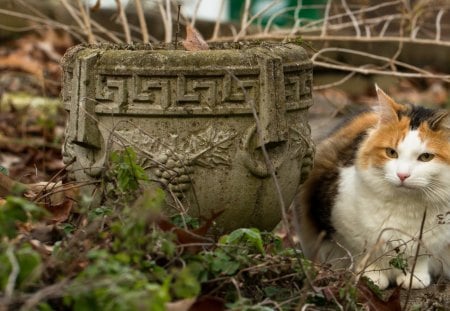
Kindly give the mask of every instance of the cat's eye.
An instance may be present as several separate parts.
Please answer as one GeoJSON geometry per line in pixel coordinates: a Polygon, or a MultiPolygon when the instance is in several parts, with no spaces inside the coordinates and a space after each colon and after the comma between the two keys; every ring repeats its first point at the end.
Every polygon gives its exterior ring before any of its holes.
{"type": "Polygon", "coordinates": [[[398,154],[395,149],[391,148],[386,148],[386,155],[391,158],[398,158],[398,154]]]}
{"type": "Polygon", "coordinates": [[[430,161],[434,158],[434,154],[428,153],[422,153],[418,158],[419,161],[426,162],[430,161]]]}

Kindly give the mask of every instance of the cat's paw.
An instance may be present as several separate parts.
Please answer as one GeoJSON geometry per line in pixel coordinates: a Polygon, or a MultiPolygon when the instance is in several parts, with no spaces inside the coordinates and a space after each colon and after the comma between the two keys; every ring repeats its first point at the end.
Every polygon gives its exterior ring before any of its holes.
{"type": "Polygon", "coordinates": [[[372,280],[374,284],[375,284],[381,289],[386,289],[389,285],[389,280],[385,273],[384,273],[380,271],[368,271],[364,273],[364,277],[365,276],[372,280]]]}
{"type": "MultiPolygon", "coordinates": [[[[425,288],[429,286],[431,282],[431,278],[429,273],[415,273],[413,278],[412,281],[411,288],[414,289],[421,289],[425,288]]],[[[406,275],[402,273],[396,279],[396,281],[397,285],[401,285],[403,288],[408,289],[409,287],[411,275],[412,274],[408,273],[406,275]]]]}

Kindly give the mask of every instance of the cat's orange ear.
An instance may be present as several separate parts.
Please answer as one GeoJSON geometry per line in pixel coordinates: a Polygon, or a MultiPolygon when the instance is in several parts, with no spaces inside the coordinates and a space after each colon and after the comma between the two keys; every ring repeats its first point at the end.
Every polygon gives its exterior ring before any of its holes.
{"type": "Polygon", "coordinates": [[[449,130],[450,128],[450,119],[449,112],[448,112],[444,110],[438,110],[434,115],[428,122],[430,129],[435,130],[440,129],[444,129],[449,130]]]}
{"type": "Polygon", "coordinates": [[[380,118],[380,123],[387,123],[394,122],[398,121],[398,112],[402,111],[404,108],[403,106],[397,103],[380,88],[375,83],[375,86],[378,98],[378,105],[377,110],[379,114],[380,118]]]}

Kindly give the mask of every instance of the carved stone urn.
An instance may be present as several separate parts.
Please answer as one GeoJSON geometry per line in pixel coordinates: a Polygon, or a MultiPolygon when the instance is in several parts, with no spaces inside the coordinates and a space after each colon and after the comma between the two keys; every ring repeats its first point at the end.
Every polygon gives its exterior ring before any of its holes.
{"type": "Polygon", "coordinates": [[[304,49],[296,44],[225,44],[215,45],[206,51],[185,51],[166,46],[78,46],[67,53],[63,60],[64,78],[62,98],[69,116],[63,153],[65,163],[73,163],[69,168],[71,176],[78,181],[92,181],[100,178],[111,150],[132,146],[139,156],[139,162],[153,179],[166,191],[170,206],[180,206],[194,216],[208,217],[219,210],[225,210],[216,221],[215,232],[220,234],[241,227],[255,227],[270,231],[281,219],[280,200],[271,171],[276,177],[285,206],[289,206],[301,181],[305,179],[312,165],[313,149],[306,112],[311,105],[312,65],[304,49]]]}

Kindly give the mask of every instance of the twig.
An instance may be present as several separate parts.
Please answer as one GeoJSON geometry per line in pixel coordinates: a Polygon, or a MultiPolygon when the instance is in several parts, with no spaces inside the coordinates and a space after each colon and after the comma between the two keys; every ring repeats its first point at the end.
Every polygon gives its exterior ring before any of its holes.
{"type": "Polygon", "coordinates": [[[89,9],[87,10],[86,11],[85,6],[89,5],[87,3],[83,3],[81,0],[77,0],[79,9],[79,13],[83,19],[84,27],[88,37],[88,43],[93,44],[97,43],[95,37],[92,32],[91,21],[90,16],[89,9]]]}
{"type": "Polygon", "coordinates": [[[84,29],[85,27],[84,23],[82,21],[78,16],[78,15],[74,9],[67,1],[68,0],[60,0],[63,5],[75,21],[78,24],[81,29],[84,29]]]}
{"type": "Polygon", "coordinates": [[[385,21],[385,23],[383,25],[382,29],[379,34],[379,37],[384,37],[385,34],[390,24],[395,17],[391,16],[385,21]]]}
{"type": "Polygon", "coordinates": [[[344,8],[347,14],[351,20],[354,26],[355,31],[356,33],[356,37],[358,37],[358,39],[361,35],[361,32],[357,21],[355,17],[350,9],[347,4],[346,0],[341,0],[342,5],[344,8]]]}
{"type": "Polygon", "coordinates": [[[419,233],[418,241],[416,250],[410,274],[409,284],[408,289],[403,308],[403,310],[407,310],[407,306],[409,302],[412,286],[412,282],[414,275],[415,268],[416,266],[420,248],[422,241],[423,234],[426,217],[427,213],[428,205],[426,205],[424,210],[419,233]]]}
{"type": "Polygon", "coordinates": [[[8,278],[7,283],[5,287],[5,298],[9,301],[12,297],[14,292],[14,288],[16,284],[16,281],[20,271],[20,267],[16,257],[13,250],[13,246],[9,245],[6,251],[6,254],[11,265],[11,271],[8,278]]]}
{"type": "Polygon", "coordinates": [[[247,20],[249,15],[251,0],[245,0],[244,11],[242,15],[241,22],[241,29],[239,33],[237,35],[235,41],[234,39],[235,43],[240,35],[245,33],[246,29],[247,20]]]}
{"type": "Polygon", "coordinates": [[[221,0],[220,8],[219,11],[216,22],[214,28],[213,34],[211,38],[211,40],[213,40],[217,39],[219,33],[221,21],[221,19],[225,5],[225,0],[221,0]]]}
{"type": "Polygon", "coordinates": [[[323,24],[320,37],[324,37],[326,35],[327,27],[329,20],[329,13],[331,6],[331,1],[333,0],[328,0],[327,3],[325,10],[325,16],[324,14],[323,24]]]}
{"type": "MultiPolygon", "coordinates": [[[[252,17],[251,19],[247,21],[249,8],[247,9],[247,0],[246,3],[245,15],[244,13],[245,18],[242,19],[241,29],[239,33],[237,35],[234,40],[234,42],[237,42],[241,36],[245,34],[247,29],[251,24],[252,22],[258,18],[268,10],[272,7],[280,2],[282,0],[273,0],[273,1],[269,3],[252,17]]],[[[248,1],[249,4],[251,2],[249,1],[248,1]]]]}
{"type": "Polygon", "coordinates": [[[178,3],[177,20],[177,29],[175,35],[175,40],[174,45],[176,50],[177,48],[178,42],[178,38],[180,30],[180,13],[181,5],[179,4],[178,3]]]}
{"type": "Polygon", "coordinates": [[[194,7],[194,10],[190,24],[194,29],[195,27],[196,19],[197,17],[199,8],[202,0],[196,0],[194,7]]]}
{"type": "Polygon", "coordinates": [[[263,33],[268,34],[272,25],[273,21],[281,15],[289,12],[290,11],[295,11],[296,9],[296,7],[287,7],[277,12],[272,14],[269,18],[264,29],[263,33]]]}
{"type": "Polygon", "coordinates": [[[357,73],[353,71],[350,71],[346,76],[339,80],[335,82],[321,85],[317,85],[313,86],[313,90],[316,91],[321,90],[332,87],[335,87],[344,83],[351,78],[357,73]]]}
{"type": "Polygon", "coordinates": [[[143,43],[148,44],[149,42],[149,35],[146,22],[145,15],[143,9],[141,0],[135,0],[135,2],[136,12],[139,20],[140,28],[141,30],[143,43]]]}
{"type": "Polygon", "coordinates": [[[427,74],[415,73],[408,73],[388,71],[384,70],[370,69],[352,66],[346,66],[330,64],[325,62],[315,61],[313,65],[326,68],[335,69],[345,71],[354,71],[366,75],[371,74],[375,74],[391,76],[407,78],[434,78],[441,79],[447,82],[450,82],[450,75],[427,74]]]}
{"type": "MultiPolygon", "coordinates": [[[[380,4],[368,7],[365,7],[359,10],[354,11],[353,13],[355,14],[359,14],[366,13],[377,10],[384,7],[396,5],[400,3],[402,3],[402,1],[398,0],[394,1],[381,3],[380,4]]],[[[309,28],[315,25],[319,25],[319,26],[323,25],[323,23],[342,18],[343,17],[347,16],[347,13],[340,13],[342,14],[337,14],[330,17],[326,17],[325,15],[323,19],[319,19],[312,22],[308,25],[309,28]]]]}
{"type": "Polygon", "coordinates": [[[34,310],[35,306],[43,300],[53,297],[62,297],[65,287],[68,285],[69,281],[68,279],[63,279],[63,280],[58,282],[58,283],[47,286],[39,290],[34,293],[26,300],[24,304],[19,311],[23,311],[34,310]]]}
{"type": "Polygon", "coordinates": [[[353,54],[379,60],[385,61],[389,63],[393,63],[408,69],[416,71],[423,74],[424,75],[432,75],[432,73],[415,66],[402,62],[395,60],[395,58],[390,58],[369,53],[366,52],[349,49],[343,48],[325,48],[314,54],[311,58],[312,61],[315,62],[317,57],[324,53],[329,52],[337,52],[353,54]]]}
{"type": "Polygon", "coordinates": [[[172,23],[171,6],[171,2],[170,0],[166,0],[166,9],[167,27],[167,31],[165,35],[165,41],[166,43],[170,43],[172,41],[173,27],[172,23]]]}
{"type": "Polygon", "coordinates": [[[125,39],[127,44],[131,44],[132,43],[130,31],[128,24],[128,23],[124,8],[123,7],[120,0],[115,0],[117,8],[117,10],[119,14],[119,18],[122,25],[123,30],[125,35],[125,39]]]}
{"type": "Polygon", "coordinates": [[[436,35],[435,40],[439,42],[441,37],[441,21],[442,17],[446,10],[442,9],[438,12],[436,19],[436,35]]]}
{"type": "MultiPolygon", "coordinates": [[[[166,11],[162,2],[158,2],[158,6],[160,11],[160,14],[162,19],[165,36],[165,42],[167,42],[167,39],[169,31],[169,27],[166,15],[166,11]]],[[[169,41],[170,43],[170,40],[169,41]]]]}
{"type": "Polygon", "coordinates": [[[285,43],[289,36],[290,36],[294,35],[297,31],[299,27],[302,20],[302,19],[299,18],[299,15],[303,5],[302,4],[302,0],[297,0],[297,5],[294,12],[294,17],[295,21],[294,25],[291,30],[289,34],[283,40],[285,43]]]}

